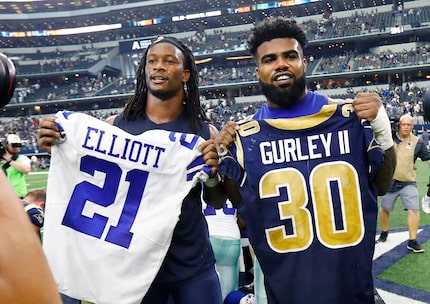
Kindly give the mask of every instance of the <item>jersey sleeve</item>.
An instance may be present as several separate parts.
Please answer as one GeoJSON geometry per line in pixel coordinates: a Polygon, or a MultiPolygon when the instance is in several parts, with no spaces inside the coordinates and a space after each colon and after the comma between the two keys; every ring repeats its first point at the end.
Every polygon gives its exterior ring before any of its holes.
{"type": "Polygon", "coordinates": [[[234,156],[236,149],[236,145],[234,144],[228,148],[224,147],[221,149],[219,157],[220,157],[220,163],[218,167],[218,172],[222,175],[227,177],[233,180],[238,184],[240,183],[244,175],[244,171],[234,156]]]}
{"type": "Polygon", "coordinates": [[[43,210],[39,207],[35,205],[31,204],[27,204],[24,208],[30,219],[32,223],[36,226],[40,228],[43,226],[44,220],[44,214],[43,210]]]}
{"type": "Polygon", "coordinates": [[[361,123],[364,129],[364,135],[365,145],[367,145],[367,150],[368,160],[369,166],[370,180],[373,180],[377,171],[381,168],[384,162],[384,151],[376,140],[375,138],[369,122],[366,120],[361,123]]]}

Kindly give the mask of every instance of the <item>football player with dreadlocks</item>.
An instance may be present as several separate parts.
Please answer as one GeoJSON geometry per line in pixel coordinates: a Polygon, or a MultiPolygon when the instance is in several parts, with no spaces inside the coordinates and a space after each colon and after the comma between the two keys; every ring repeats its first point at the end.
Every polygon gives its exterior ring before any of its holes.
{"type": "MultiPolygon", "coordinates": [[[[108,122],[135,136],[149,130],[158,129],[179,132],[196,134],[207,140],[200,147],[207,166],[212,166],[212,172],[204,185],[198,183],[183,200],[180,217],[173,233],[173,237],[166,256],[156,277],[141,303],[168,303],[170,297],[177,304],[208,303],[218,304],[222,302],[219,280],[215,268],[215,257],[209,241],[207,225],[203,214],[201,196],[209,204],[219,208],[225,203],[225,197],[222,182],[216,170],[218,163],[218,156],[213,140],[219,131],[210,124],[200,104],[198,86],[198,74],[192,53],[180,40],[170,37],[159,37],[143,53],[137,72],[137,84],[135,94],[131,97],[122,113],[108,119],[108,122]]],[[[52,144],[58,143],[59,133],[53,118],[46,118],[40,123],[39,144],[49,152],[52,144]]]]}

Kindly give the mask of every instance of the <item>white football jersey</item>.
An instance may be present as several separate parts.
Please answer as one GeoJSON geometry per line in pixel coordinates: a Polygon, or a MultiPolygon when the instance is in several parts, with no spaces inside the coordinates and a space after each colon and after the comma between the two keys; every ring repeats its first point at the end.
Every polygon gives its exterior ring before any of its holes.
{"type": "Polygon", "coordinates": [[[240,235],[240,230],[237,221],[237,209],[233,207],[233,206],[230,200],[227,200],[223,208],[217,209],[210,205],[207,205],[204,201],[202,204],[203,212],[208,225],[209,235],[221,238],[239,240],[241,236],[240,235]]]}
{"type": "Polygon", "coordinates": [[[140,303],[159,269],[167,251],[180,213],[182,201],[189,191],[209,169],[205,164],[198,147],[204,140],[199,136],[161,130],[153,130],[134,136],[116,127],[85,114],[61,111],[56,114],[56,121],[62,134],[62,142],[52,147],[51,164],[48,178],[43,247],[60,292],[75,298],[99,304],[140,303]]]}

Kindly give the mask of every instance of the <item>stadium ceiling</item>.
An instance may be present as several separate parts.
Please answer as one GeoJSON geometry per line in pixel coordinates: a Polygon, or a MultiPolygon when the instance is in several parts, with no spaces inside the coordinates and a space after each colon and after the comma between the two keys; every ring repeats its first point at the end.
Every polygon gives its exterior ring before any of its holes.
{"type": "MultiPolygon", "coordinates": [[[[49,0],[0,0],[0,14],[24,14],[72,11],[87,9],[104,8],[108,7],[112,8],[126,5],[130,7],[136,5],[151,6],[151,10],[157,17],[157,13],[161,15],[165,14],[165,8],[170,6],[175,3],[177,8],[188,10],[205,9],[220,9],[229,7],[234,8],[238,8],[270,2],[266,0],[193,0],[115,0],[59,0],[55,1],[49,0]]],[[[281,2],[295,4],[304,4],[314,2],[322,2],[326,6],[332,7],[337,11],[343,10],[347,8],[351,9],[392,4],[394,0],[298,0],[300,1],[291,0],[281,1],[274,1],[271,3],[279,3],[281,2]]]]}
{"type": "Polygon", "coordinates": [[[49,36],[63,34],[76,34],[81,33],[68,29],[78,28],[87,32],[95,31],[90,28],[99,28],[103,30],[157,25],[157,28],[145,29],[141,34],[148,35],[147,31],[162,34],[184,32],[209,28],[224,28],[232,26],[251,24],[270,15],[283,15],[289,17],[300,17],[327,14],[338,11],[355,9],[359,7],[371,7],[386,4],[384,0],[323,0],[292,0],[273,2],[266,0],[150,0],[143,1],[131,0],[76,0],[72,1],[20,0],[0,0],[0,21],[0,30],[3,37],[49,36]]]}

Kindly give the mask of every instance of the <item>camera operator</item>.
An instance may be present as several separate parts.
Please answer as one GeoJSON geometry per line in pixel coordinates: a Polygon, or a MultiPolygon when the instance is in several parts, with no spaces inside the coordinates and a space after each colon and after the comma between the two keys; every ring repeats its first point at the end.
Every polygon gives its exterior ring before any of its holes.
{"type": "Polygon", "coordinates": [[[4,145],[4,152],[2,156],[1,155],[2,168],[6,174],[9,181],[12,185],[15,191],[20,198],[23,198],[27,192],[27,186],[25,177],[31,170],[31,160],[27,156],[19,154],[22,144],[21,140],[18,135],[14,134],[9,134],[4,145]]]}

